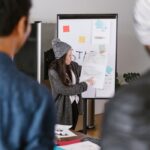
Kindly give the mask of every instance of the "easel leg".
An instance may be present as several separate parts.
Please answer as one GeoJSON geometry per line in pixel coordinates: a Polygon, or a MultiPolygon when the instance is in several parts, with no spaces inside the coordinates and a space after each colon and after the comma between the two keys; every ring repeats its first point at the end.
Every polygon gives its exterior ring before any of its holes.
{"type": "Polygon", "coordinates": [[[86,129],[87,125],[87,99],[83,99],[83,133],[86,134],[87,134],[87,127],[86,129]]]}

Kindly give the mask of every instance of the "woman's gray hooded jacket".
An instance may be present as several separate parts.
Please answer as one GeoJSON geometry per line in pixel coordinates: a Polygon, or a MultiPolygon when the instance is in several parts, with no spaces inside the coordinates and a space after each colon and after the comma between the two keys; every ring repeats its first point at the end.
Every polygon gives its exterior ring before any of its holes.
{"type": "Polygon", "coordinates": [[[80,82],[79,84],[79,79],[81,71],[81,66],[79,66],[76,62],[72,62],[71,65],[72,71],[74,72],[76,79],[76,83],[75,85],[71,85],[67,86],[63,84],[58,74],[54,69],[50,69],[49,72],[49,78],[51,86],[52,92],[53,97],[55,101],[57,121],[57,123],[62,124],[71,125],[72,123],[72,109],[71,102],[69,96],[74,95],[78,95],[80,99],[78,104],[80,112],[82,110],[81,99],[81,93],[87,90],[87,84],[84,82],[80,82]]]}

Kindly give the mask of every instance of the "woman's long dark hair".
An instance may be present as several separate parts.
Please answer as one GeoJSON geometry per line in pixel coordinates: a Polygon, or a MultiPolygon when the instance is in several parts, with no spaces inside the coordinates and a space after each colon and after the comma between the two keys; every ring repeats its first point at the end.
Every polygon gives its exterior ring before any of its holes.
{"type": "Polygon", "coordinates": [[[65,63],[66,55],[68,54],[66,54],[59,59],[54,60],[50,66],[50,69],[54,69],[58,74],[61,80],[64,85],[69,86],[72,82],[71,67],[70,65],[66,65],[65,63]]]}

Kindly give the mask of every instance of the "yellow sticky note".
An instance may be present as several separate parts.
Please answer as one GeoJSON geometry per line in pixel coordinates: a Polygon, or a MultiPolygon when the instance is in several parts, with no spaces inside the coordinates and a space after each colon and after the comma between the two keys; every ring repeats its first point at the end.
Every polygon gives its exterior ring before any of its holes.
{"type": "Polygon", "coordinates": [[[79,43],[85,43],[85,36],[79,36],[79,43]]]}

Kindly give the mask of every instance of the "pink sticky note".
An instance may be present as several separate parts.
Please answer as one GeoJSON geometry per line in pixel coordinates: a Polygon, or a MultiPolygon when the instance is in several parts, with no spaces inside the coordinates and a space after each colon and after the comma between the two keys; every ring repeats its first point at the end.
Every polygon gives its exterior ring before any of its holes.
{"type": "Polygon", "coordinates": [[[63,25],[63,32],[70,32],[70,26],[69,25],[65,25],[64,27],[63,25]]]}

